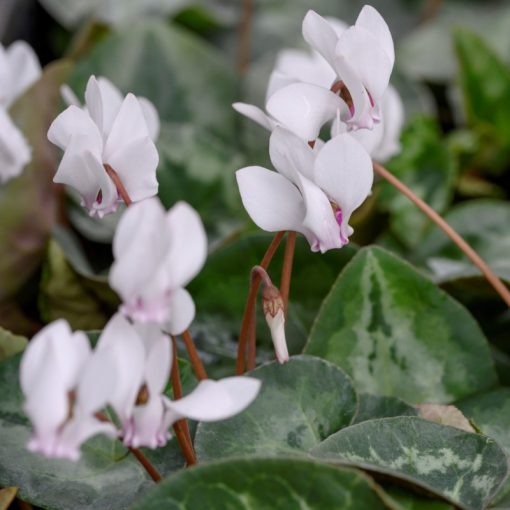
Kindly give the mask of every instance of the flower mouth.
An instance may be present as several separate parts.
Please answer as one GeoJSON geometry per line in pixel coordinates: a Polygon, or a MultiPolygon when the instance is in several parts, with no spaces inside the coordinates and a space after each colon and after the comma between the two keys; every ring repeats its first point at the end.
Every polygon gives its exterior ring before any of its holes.
{"type": "Polygon", "coordinates": [[[341,99],[347,104],[351,117],[353,116],[355,111],[354,104],[351,94],[343,81],[339,80],[334,83],[331,87],[331,91],[336,94],[338,94],[341,99]]]}

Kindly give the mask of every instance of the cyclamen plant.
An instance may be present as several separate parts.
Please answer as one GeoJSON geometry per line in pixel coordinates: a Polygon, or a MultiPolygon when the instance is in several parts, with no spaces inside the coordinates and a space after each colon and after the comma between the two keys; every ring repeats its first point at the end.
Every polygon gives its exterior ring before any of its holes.
{"type": "MultiPolygon", "coordinates": [[[[335,459],[337,444],[333,432],[346,433],[349,450],[341,460],[363,467],[366,454],[379,469],[385,453],[402,445],[385,444],[382,455],[371,447],[375,435],[363,421],[363,412],[352,382],[338,368],[317,358],[290,357],[285,333],[296,238],[302,234],[315,258],[348,245],[354,232],[352,216],[371,194],[375,173],[388,180],[426,212],[471,257],[510,306],[509,292],[455,231],[380,164],[399,152],[404,113],[401,98],[389,82],[395,58],[392,36],[384,19],[372,6],[364,6],[352,27],[309,10],[302,23],[302,34],[311,51],[285,50],[279,54],[267,88],[265,110],[245,103],[234,103],[234,109],[269,131],[268,148],[273,170],[254,165],[241,168],[234,173],[242,203],[256,227],[275,234],[261,262],[250,270],[250,284],[238,340],[236,375],[210,380],[190,332],[197,312],[190,284],[207,263],[208,237],[199,213],[187,202],[178,201],[167,211],[158,197],[158,150],[155,143],[160,133],[160,118],[154,105],[145,98],[123,93],[105,77],[89,76],[83,103],[67,85],[60,91],[68,107],[52,121],[47,139],[64,152],[53,179],[81,197],[81,206],[98,221],[114,211],[121,213],[112,242],[113,261],[107,282],[121,302],[95,342],[83,331],[74,331],[63,318],[47,324],[31,339],[22,356],[19,377],[24,401],[23,408],[33,427],[27,450],[51,458],[80,461],[84,443],[98,434],[123,443],[156,482],[162,476],[140,448],[163,449],[175,435],[187,466],[197,463],[196,437],[209,437],[213,452],[226,446],[214,434],[225,426],[232,450],[258,454],[257,434],[264,436],[267,426],[249,414],[261,397],[270,401],[276,415],[281,407],[299,422],[301,415],[292,413],[298,406],[306,419],[297,425],[313,432],[308,455],[318,459],[335,459]],[[341,402],[341,416],[311,417],[287,396],[284,384],[268,398],[261,373],[281,383],[292,371],[291,364],[315,363],[314,374],[319,380],[326,372],[338,394],[317,404],[329,410],[341,402]],[[269,329],[277,362],[257,368],[256,306],[260,284],[262,310],[269,329]],[[181,336],[198,383],[194,389],[183,396],[176,338],[181,336]],[[269,265],[285,235],[286,243],[279,288],[270,278],[269,265]],[[201,422],[197,436],[192,438],[188,420],[201,422]],[[359,431],[364,441],[350,441],[349,434],[359,431]],[[233,421],[204,428],[201,424],[219,422],[236,417],[233,421]],[[237,436],[249,438],[241,449],[237,436]],[[338,432],[339,422],[352,426],[338,432]]],[[[0,181],[17,176],[30,157],[30,150],[6,110],[41,72],[26,46],[14,45],[6,51],[0,47],[0,130],[0,181]]],[[[416,407],[424,418],[460,427],[465,435],[458,439],[458,431],[439,432],[448,461],[439,470],[476,465],[473,485],[488,501],[492,488],[504,480],[482,467],[481,455],[468,462],[448,449],[449,441],[470,451],[480,447],[474,428],[455,407],[424,404],[416,407]]],[[[418,455],[411,447],[390,464],[395,471],[418,455]]],[[[431,461],[417,476],[423,488],[429,488],[427,475],[436,469],[431,461]]],[[[288,445],[303,440],[296,430],[288,431],[284,453],[295,452],[288,445]]],[[[458,503],[462,485],[443,490],[448,502],[458,503]]],[[[503,462],[495,445],[483,442],[496,466],[503,462]]],[[[278,436],[268,438],[273,453],[281,453],[278,436]]],[[[483,497],[473,503],[462,500],[463,508],[482,508],[483,497]]],[[[208,459],[207,442],[203,445],[200,458],[208,459]]],[[[207,490],[215,491],[222,484],[216,480],[207,490]]],[[[315,381],[304,378],[298,384],[313,385],[315,381]]],[[[370,485],[361,477],[352,483],[370,485]]],[[[240,504],[251,505],[248,496],[240,504]]]]}

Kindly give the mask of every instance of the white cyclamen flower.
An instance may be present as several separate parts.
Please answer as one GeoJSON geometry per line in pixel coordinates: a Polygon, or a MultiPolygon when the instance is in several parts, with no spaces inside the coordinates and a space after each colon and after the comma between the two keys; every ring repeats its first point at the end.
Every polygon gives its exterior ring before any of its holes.
{"type": "Polygon", "coordinates": [[[48,325],[31,340],[22,357],[20,371],[20,381],[25,400],[24,408],[34,427],[34,434],[28,445],[29,450],[42,453],[49,457],[60,457],[75,460],[79,458],[81,444],[89,438],[100,433],[114,437],[117,433],[114,425],[97,420],[95,414],[109,401],[116,378],[110,351],[92,354],[86,334],[79,332],[73,333],[65,320],[58,320],[48,325]]]}
{"type": "Polygon", "coordinates": [[[118,314],[110,320],[100,337],[97,350],[114,351],[118,376],[115,394],[110,401],[121,422],[123,431],[123,441],[126,446],[155,448],[166,444],[171,435],[169,431],[170,426],[180,418],[187,417],[201,421],[214,421],[228,418],[242,411],[255,399],[260,387],[260,381],[246,377],[236,377],[215,381],[202,381],[192,393],[177,401],[172,401],[163,394],[172,367],[172,353],[170,339],[154,324],[139,324],[131,325],[122,315],[118,314]]]}
{"type": "Polygon", "coordinates": [[[0,106],[6,109],[33,84],[38,80],[41,75],[41,68],[37,56],[31,47],[25,41],[16,41],[6,49],[0,44],[0,106]]]}
{"type": "Polygon", "coordinates": [[[327,142],[317,151],[312,150],[306,143],[288,131],[278,127],[273,132],[270,139],[270,158],[278,173],[260,167],[247,167],[237,171],[236,175],[244,207],[254,222],[264,230],[272,232],[287,230],[300,232],[306,237],[313,251],[325,252],[330,249],[339,248],[346,244],[353,231],[349,224],[352,212],[361,205],[370,192],[373,180],[372,162],[362,146],[348,134],[342,134],[327,142]]]}
{"type": "MultiPolygon", "coordinates": [[[[402,101],[396,89],[390,85],[382,99],[381,108],[381,122],[375,125],[372,130],[362,129],[350,131],[350,135],[360,142],[374,160],[381,162],[385,162],[400,151],[400,137],[404,122],[404,109],[402,101]]],[[[331,133],[332,137],[348,131],[348,127],[338,116],[334,121],[332,126],[331,133]]]]}
{"type": "Polygon", "coordinates": [[[280,291],[272,285],[265,285],[262,296],[262,305],[265,318],[270,330],[277,360],[281,365],[289,360],[289,356],[288,351],[285,334],[285,313],[283,300],[280,291]]]}
{"type": "Polygon", "coordinates": [[[133,205],[121,216],[113,242],[113,252],[115,260],[110,271],[109,281],[111,286],[121,296],[123,303],[121,311],[132,319],[143,322],[151,321],[158,322],[167,331],[174,335],[179,334],[186,330],[194,318],[195,310],[194,303],[190,295],[184,288],[202,268],[207,254],[207,240],[204,228],[198,213],[186,203],[180,202],[166,213],[158,199],[154,198],[133,205]]]}
{"type": "MultiPolygon", "coordinates": [[[[388,85],[395,58],[392,36],[385,21],[373,7],[366,5],[361,11],[354,25],[350,27],[339,36],[331,24],[314,11],[309,11],[303,20],[303,36],[310,46],[321,54],[335,72],[339,91],[349,108],[348,112],[343,113],[343,119],[353,128],[372,128],[380,119],[380,102],[388,85]]],[[[277,94],[285,95],[285,89],[280,89],[277,94]]]]}
{"type": "Polygon", "coordinates": [[[21,132],[14,124],[6,111],[0,108],[0,184],[5,182],[10,179],[19,175],[23,169],[31,160],[31,150],[21,132]]]}
{"type": "Polygon", "coordinates": [[[66,184],[74,188],[82,196],[82,205],[86,207],[92,215],[102,216],[117,209],[120,199],[116,186],[105,171],[105,165],[110,166],[118,175],[132,201],[136,202],[155,195],[158,189],[156,170],[159,159],[140,101],[132,94],[128,94],[119,107],[111,91],[92,76],[89,80],[85,93],[86,110],[72,104],[54,120],[48,132],[48,139],[65,151],[61,162],[54,178],[54,182],[66,184]]]}

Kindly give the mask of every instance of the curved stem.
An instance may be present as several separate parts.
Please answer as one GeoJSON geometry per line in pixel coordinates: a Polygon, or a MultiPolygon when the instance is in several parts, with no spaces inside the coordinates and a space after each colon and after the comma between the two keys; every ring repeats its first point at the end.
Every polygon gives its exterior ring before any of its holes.
{"type": "MultiPolygon", "coordinates": [[[[173,424],[173,428],[177,438],[179,445],[188,465],[196,464],[196,458],[191,439],[188,423],[186,419],[182,419],[173,424]]],[[[173,359],[171,373],[171,377],[174,399],[178,399],[182,398],[182,388],[179,371],[175,336],[171,336],[173,359]]]]}
{"type": "Polygon", "coordinates": [[[241,18],[239,29],[239,42],[237,64],[239,74],[243,75],[246,71],[248,67],[250,58],[250,43],[253,9],[253,0],[243,0],[241,18]]]}
{"type": "Polygon", "coordinates": [[[420,208],[432,221],[437,224],[449,238],[453,241],[481,272],[507,305],[510,307],[510,291],[485,262],[451,226],[434,210],[414,193],[403,183],[381,165],[374,162],[373,165],[374,171],[385,179],[420,208]]]}
{"type": "MultiPolygon", "coordinates": [[[[255,339],[255,335],[250,335],[250,329],[251,321],[255,322],[255,307],[257,294],[261,279],[259,275],[255,274],[250,280],[250,286],[242,321],[239,340],[236,370],[236,375],[242,375],[245,370],[245,353],[249,337],[254,344],[255,339]]],[[[286,232],[280,232],[276,234],[268,248],[260,264],[263,269],[267,268],[283,237],[286,232]]]]}
{"type": "Polygon", "coordinates": [[[118,192],[121,197],[127,206],[131,205],[132,201],[116,171],[108,164],[103,164],[105,170],[115,185],[118,192]]]}
{"type": "Polygon", "coordinates": [[[195,374],[199,380],[203,380],[208,378],[206,371],[197,351],[192,337],[188,330],[187,330],[182,333],[183,339],[190,358],[191,363],[193,367],[195,374]]]}
{"type": "Polygon", "coordinates": [[[285,314],[287,312],[290,288],[291,279],[293,262],[295,250],[296,236],[297,236],[296,232],[289,231],[287,235],[287,241],[284,254],[280,287],[280,291],[284,305],[285,314]]]}

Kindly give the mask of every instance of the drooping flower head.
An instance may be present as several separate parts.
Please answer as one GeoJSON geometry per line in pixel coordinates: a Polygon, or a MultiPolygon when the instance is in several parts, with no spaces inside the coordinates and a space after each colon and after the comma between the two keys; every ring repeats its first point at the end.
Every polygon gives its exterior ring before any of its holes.
{"type": "Polygon", "coordinates": [[[32,451],[42,453],[49,457],[60,457],[75,460],[79,458],[81,444],[89,438],[100,433],[114,437],[117,429],[111,424],[100,421],[94,416],[109,400],[116,381],[115,367],[112,362],[111,351],[92,353],[86,335],[81,332],[72,333],[68,323],[63,320],[58,320],[45,327],[31,340],[23,355],[20,370],[20,381],[25,400],[24,408],[34,427],[33,436],[27,447],[32,451]]]}
{"type": "Polygon", "coordinates": [[[190,295],[184,288],[203,266],[207,253],[207,240],[204,228],[198,213],[186,203],[180,202],[166,213],[159,200],[154,198],[133,205],[123,214],[117,228],[113,242],[113,251],[115,259],[110,272],[109,281],[113,289],[121,296],[123,303],[121,310],[124,314],[137,321],[144,322],[152,321],[160,323],[164,329],[172,334],[179,334],[186,330],[194,317],[195,311],[194,303],[190,295]]]}
{"type": "Polygon", "coordinates": [[[151,135],[155,135],[154,111],[130,93],[119,103],[118,91],[105,80],[98,81],[93,75],[89,80],[85,93],[86,107],[82,109],[74,104],[70,106],[55,119],[48,132],[48,139],[53,143],[65,151],[61,162],[54,178],[55,182],[69,185],[82,196],[82,205],[88,209],[90,214],[101,216],[117,209],[120,199],[115,185],[106,172],[105,167],[109,167],[117,173],[132,201],[136,202],[155,195],[158,188],[156,173],[159,157],[151,135]]]}
{"type": "Polygon", "coordinates": [[[302,233],[310,243],[312,250],[322,252],[345,245],[352,232],[349,222],[352,212],[361,205],[369,193],[373,182],[373,172],[370,158],[362,146],[348,134],[342,134],[329,141],[315,151],[301,139],[287,130],[277,127],[270,137],[270,156],[277,173],[261,167],[248,167],[238,170],[236,174],[243,204],[253,221],[264,230],[272,232],[291,230],[302,233]]]}

